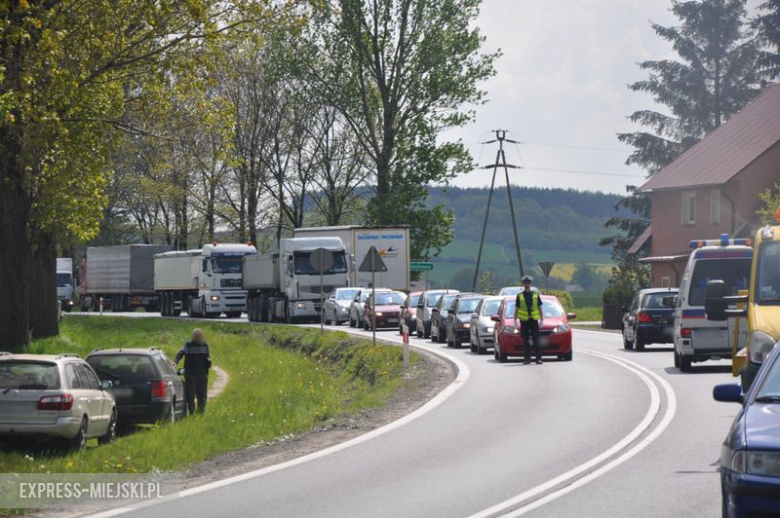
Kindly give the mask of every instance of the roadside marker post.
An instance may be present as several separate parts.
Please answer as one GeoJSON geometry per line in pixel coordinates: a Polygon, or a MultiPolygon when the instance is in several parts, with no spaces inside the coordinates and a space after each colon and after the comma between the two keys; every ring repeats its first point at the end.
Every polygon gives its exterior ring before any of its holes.
{"type": "Polygon", "coordinates": [[[408,370],[409,366],[409,328],[407,324],[403,322],[402,327],[403,357],[404,369],[408,370]]]}

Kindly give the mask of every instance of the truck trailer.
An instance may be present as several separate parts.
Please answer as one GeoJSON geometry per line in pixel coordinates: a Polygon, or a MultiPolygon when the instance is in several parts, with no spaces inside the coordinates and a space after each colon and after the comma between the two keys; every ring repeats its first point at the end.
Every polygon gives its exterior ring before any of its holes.
{"type": "Polygon", "coordinates": [[[243,288],[248,292],[247,313],[251,322],[272,322],[283,321],[289,323],[304,321],[319,321],[321,310],[321,299],[334,289],[350,285],[350,268],[344,245],[340,237],[295,237],[281,240],[279,252],[245,257],[243,265],[243,288]],[[333,253],[333,266],[322,275],[322,289],[320,285],[321,276],[310,263],[310,258],[313,251],[322,248],[333,253]]]}
{"type": "Polygon", "coordinates": [[[216,318],[223,313],[230,318],[239,317],[246,309],[247,293],[242,287],[242,269],[244,257],[256,256],[257,252],[254,246],[241,244],[219,244],[215,243],[202,248],[186,251],[173,251],[157,254],[154,258],[154,289],[160,300],[160,313],[164,316],[180,316],[183,311],[192,317],[216,318]]]}
{"type": "Polygon", "coordinates": [[[157,311],[159,306],[153,283],[154,255],[171,250],[169,245],[156,245],[134,244],[128,245],[89,247],[81,266],[80,297],[80,310],[85,311],[91,308],[97,310],[102,302],[103,308],[115,311],[126,311],[141,307],[148,311],[157,311]]]}
{"type": "Polygon", "coordinates": [[[57,298],[60,301],[62,310],[69,313],[73,309],[75,301],[75,286],[73,280],[73,262],[72,258],[56,258],[56,265],[57,298]]]}
{"type": "Polygon", "coordinates": [[[359,272],[359,267],[372,245],[375,246],[387,267],[387,272],[375,272],[375,286],[408,292],[410,280],[410,226],[381,227],[360,226],[333,226],[314,228],[299,228],[294,230],[294,237],[337,237],[341,239],[350,262],[350,286],[369,287],[371,283],[371,272],[359,272]]]}

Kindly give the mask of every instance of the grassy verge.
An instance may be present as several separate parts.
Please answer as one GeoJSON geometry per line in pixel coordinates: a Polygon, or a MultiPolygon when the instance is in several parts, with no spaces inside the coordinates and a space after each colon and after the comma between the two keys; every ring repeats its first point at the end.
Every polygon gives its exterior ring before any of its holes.
{"type": "Polygon", "coordinates": [[[577,319],[571,323],[583,322],[601,321],[603,316],[603,307],[599,306],[576,307],[572,310],[577,314],[577,319]]]}
{"type": "MultiPolygon", "coordinates": [[[[230,381],[224,392],[210,403],[206,415],[190,417],[176,424],[150,427],[120,438],[112,445],[98,447],[93,439],[84,451],[68,455],[29,455],[17,450],[0,451],[0,472],[86,473],[95,472],[130,473],[180,469],[198,461],[264,441],[306,431],[326,420],[382,404],[400,387],[403,370],[401,349],[371,344],[342,333],[326,333],[321,337],[318,330],[280,326],[255,326],[246,324],[198,323],[206,332],[214,363],[229,372],[230,381]]],[[[189,336],[194,324],[190,322],[161,319],[68,316],[64,321],[60,338],[36,341],[30,348],[31,353],[75,352],[83,357],[94,348],[158,346],[172,357],[189,336]]]]}

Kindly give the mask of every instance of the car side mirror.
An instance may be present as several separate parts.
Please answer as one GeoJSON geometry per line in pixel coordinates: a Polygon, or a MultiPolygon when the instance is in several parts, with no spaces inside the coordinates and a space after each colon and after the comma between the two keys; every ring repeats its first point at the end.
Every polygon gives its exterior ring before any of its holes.
{"type": "Polygon", "coordinates": [[[177,375],[182,376],[185,374],[185,369],[183,368],[179,368],[177,371],[177,375]]]}
{"type": "Polygon", "coordinates": [[[713,397],[716,401],[723,402],[733,402],[742,404],[744,401],[744,397],[742,393],[742,387],[738,384],[722,384],[720,385],[716,385],[713,389],[713,397]]]}
{"type": "Polygon", "coordinates": [[[113,387],[113,385],[112,381],[108,380],[101,382],[101,389],[104,390],[108,390],[113,387]]]}
{"type": "Polygon", "coordinates": [[[496,322],[500,322],[500,318],[499,315],[493,315],[489,318],[493,321],[496,322]]]}
{"type": "Polygon", "coordinates": [[[667,308],[673,308],[676,306],[677,300],[677,296],[667,296],[662,298],[662,305],[667,308]]]}
{"type": "Polygon", "coordinates": [[[726,289],[724,280],[712,280],[707,282],[705,294],[705,313],[708,320],[715,321],[724,321],[728,319],[727,310],[729,305],[724,299],[726,295],[726,289]]]}
{"type": "Polygon", "coordinates": [[[577,318],[577,314],[575,313],[567,313],[567,319],[570,320],[574,320],[577,318]]]}

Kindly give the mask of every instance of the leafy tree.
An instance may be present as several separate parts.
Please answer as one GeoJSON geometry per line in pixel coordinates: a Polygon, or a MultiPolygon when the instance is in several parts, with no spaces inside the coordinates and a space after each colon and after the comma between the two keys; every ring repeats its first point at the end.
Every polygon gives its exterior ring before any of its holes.
{"type": "Polygon", "coordinates": [[[754,25],[758,31],[759,38],[766,48],[761,52],[760,63],[763,71],[769,79],[774,79],[780,77],[780,0],[768,0],[759,7],[761,14],[754,20],[754,25]]]}
{"type": "Polygon", "coordinates": [[[451,239],[452,214],[440,207],[426,207],[427,187],[433,183],[443,182],[470,168],[470,157],[461,143],[440,142],[436,139],[442,130],[463,125],[473,116],[465,107],[483,101],[484,95],[477,84],[494,74],[493,63],[498,54],[480,54],[483,39],[474,23],[482,0],[329,0],[321,3],[316,11],[313,40],[324,58],[316,61],[311,71],[313,87],[343,115],[366,154],[375,175],[375,194],[368,207],[369,220],[378,224],[412,224],[412,256],[424,259],[437,254],[451,239]]]}
{"type": "Polygon", "coordinates": [[[760,222],[764,225],[777,225],[777,215],[780,210],[780,182],[777,182],[774,187],[766,190],[759,194],[759,198],[761,201],[761,205],[757,212],[760,222]]]}
{"type": "Polygon", "coordinates": [[[492,270],[485,270],[480,276],[477,283],[477,292],[488,295],[492,295],[498,292],[498,279],[496,273],[492,270]]]}
{"type": "Polygon", "coordinates": [[[592,266],[584,263],[579,263],[576,267],[572,278],[573,282],[579,285],[584,291],[601,291],[606,283],[606,280],[603,275],[592,266]]]}
{"type": "MultiPolygon", "coordinates": [[[[630,90],[650,93],[658,104],[667,107],[666,111],[640,110],[633,113],[628,119],[648,128],[644,131],[618,134],[618,140],[635,148],[626,163],[640,165],[651,175],[660,170],[747,104],[759,92],[761,76],[758,64],[758,51],[754,37],[746,23],[745,0],[698,0],[681,2],[674,0],[671,10],[681,22],[679,26],[669,27],[653,24],[656,34],[671,44],[679,59],[648,60],[640,63],[640,68],[649,72],[649,78],[629,85],[630,90]]],[[[617,209],[629,208],[635,214],[631,218],[613,217],[605,225],[616,231],[615,235],[602,241],[602,245],[610,245],[619,268],[628,270],[613,277],[613,282],[628,282],[629,287],[644,281],[646,275],[634,257],[628,257],[626,251],[649,224],[650,200],[644,195],[634,196],[635,188],[629,187],[629,197],[618,204],[617,209]]]]}
{"type": "Polygon", "coordinates": [[[464,266],[455,271],[450,279],[449,286],[460,291],[467,291],[471,289],[471,285],[473,278],[473,268],[467,267],[464,266]]]}

